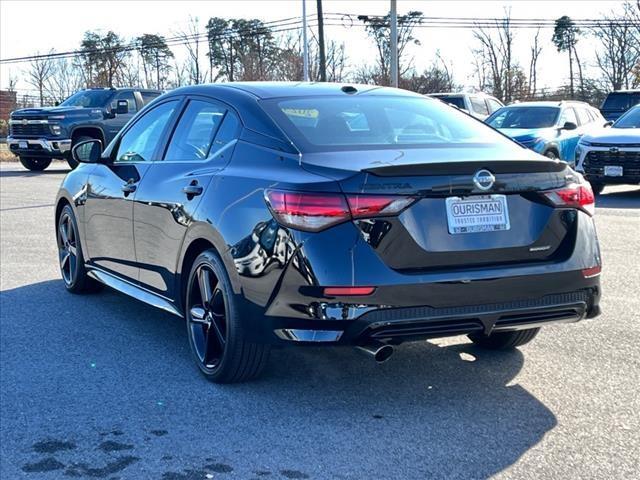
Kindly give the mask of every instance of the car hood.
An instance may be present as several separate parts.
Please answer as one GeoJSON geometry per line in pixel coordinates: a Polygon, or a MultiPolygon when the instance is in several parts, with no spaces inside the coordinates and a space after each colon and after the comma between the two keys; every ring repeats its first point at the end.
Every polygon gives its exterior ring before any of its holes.
{"type": "Polygon", "coordinates": [[[510,137],[519,142],[525,142],[532,141],[539,138],[549,138],[555,136],[557,131],[552,128],[539,128],[527,129],[506,128],[498,130],[510,137]]]}
{"type": "Polygon", "coordinates": [[[610,128],[603,128],[590,134],[586,134],[581,138],[585,141],[595,143],[620,144],[632,143],[636,144],[640,143],[640,128],[616,128],[612,127],[610,128]]]}
{"type": "Polygon", "coordinates": [[[54,115],[66,114],[73,113],[77,114],[90,113],[94,110],[100,110],[96,108],[77,107],[61,106],[55,107],[26,108],[13,111],[11,116],[31,116],[54,115]]]}

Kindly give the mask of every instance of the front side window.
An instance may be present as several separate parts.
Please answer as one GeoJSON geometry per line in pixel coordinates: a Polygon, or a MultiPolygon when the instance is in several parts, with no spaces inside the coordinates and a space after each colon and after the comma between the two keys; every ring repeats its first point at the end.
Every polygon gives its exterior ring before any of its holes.
{"type": "Polygon", "coordinates": [[[141,162],[153,160],[153,155],[162,139],[162,135],[170,119],[178,104],[178,100],[173,100],[162,104],[143,114],[129,130],[124,134],[120,140],[115,160],[117,162],[141,162]]]}
{"type": "Polygon", "coordinates": [[[585,125],[592,122],[592,120],[587,109],[583,107],[578,107],[580,108],[575,109],[580,123],[580,125],[585,125]]]}
{"type": "Polygon", "coordinates": [[[473,96],[469,98],[472,106],[472,108],[476,113],[484,115],[488,115],[489,113],[487,106],[483,98],[473,96]]]}
{"type": "Polygon", "coordinates": [[[128,113],[136,113],[137,109],[136,103],[134,95],[132,91],[127,91],[125,92],[121,92],[115,97],[111,103],[111,108],[115,111],[117,107],[117,102],[120,100],[126,100],[128,104],[128,113]]]}
{"type": "Polygon", "coordinates": [[[488,98],[487,101],[488,104],[491,112],[493,113],[495,111],[501,108],[502,106],[498,101],[492,98],[488,98]]]}
{"type": "Polygon", "coordinates": [[[630,110],[622,116],[614,123],[613,128],[640,128],[640,105],[630,110]]]}
{"type": "Polygon", "coordinates": [[[159,96],[161,94],[158,92],[140,92],[143,101],[143,105],[146,105],[159,96]]]}
{"type": "Polygon", "coordinates": [[[295,143],[305,151],[317,151],[376,148],[402,148],[432,146],[446,146],[450,144],[486,144],[511,142],[475,120],[454,109],[444,107],[440,102],[427,98],[384,95],[356,96],[324,96],[266,100],[261,103],[265,109],[295,143]]]}
{"type": "Polygon", "coordinates": [[[191,100],[181,117],[176,128],[164,158],[170,161],[196,161],[208,158],[214,139],[227,109],[217,104],[198,100],[191,100]]]}
{"type": "Polygon", "coordinates": [[[568,122],[576,124],[574,125],[579,125],[578,121],[577,120],[575,112],[573,108],[567,108],[563,110],[562,115],[560,119],[559,125],[563,126],[568,122]]]}
{"type": "Polygon", "coordinates": [[[516,106],[512,107],[504,107],[492,114],[485,122],[495,128],[501,129],[522,129],[545,128],[553,127],[556,123],[559,113],[559,108],[555,107],[535,107],[523,106],[521,107],[516,106]]]}
{"type": "Polygon", "coordinates": [[[632,106],[636,104],[640,103],[640,92],[621,92],[617,93],[610,93],[607,97],[602,107],[603,110],[625,111],[632,106]]]}

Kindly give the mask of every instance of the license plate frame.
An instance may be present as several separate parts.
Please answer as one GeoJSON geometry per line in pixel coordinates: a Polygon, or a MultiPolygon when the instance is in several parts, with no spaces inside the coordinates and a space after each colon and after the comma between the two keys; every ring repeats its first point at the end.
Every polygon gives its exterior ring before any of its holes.
{"type": "Polygon", "coordinates": [[[447,197],[445,203],[448,233],[453,235],[471,233],[486,233],[504,231],[510,230],[510,223],[507,198],[505,195],[496,194],[492,195],[488,195],[465,197],[447,197]]]}
{"type": "Polygon", "coordinates": [[[608,165],[604,166],[604,174],[605,176],[616,177],[620,177],[624,175],[624,171],[623,166],[615,165],[608,165]]]}
{"type": "Polygon", "coordinates": [[[19,141],[18,144],[19,148],[22,149],[28,149],[28,142],[26,141],[19,141]]]}

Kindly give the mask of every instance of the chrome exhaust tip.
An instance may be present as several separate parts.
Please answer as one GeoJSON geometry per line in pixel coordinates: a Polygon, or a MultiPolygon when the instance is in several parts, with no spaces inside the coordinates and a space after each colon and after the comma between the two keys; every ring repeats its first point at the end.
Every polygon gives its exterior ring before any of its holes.
{"type": "Polygon", "coordinates": [[[356,346],[357,350],[364,353],[368,356],[373,358],[377,363],[383,363],[387,361],[391,356],[394,352],[393,346],[377,341],[372,341],[365,344],[356,346]]]}

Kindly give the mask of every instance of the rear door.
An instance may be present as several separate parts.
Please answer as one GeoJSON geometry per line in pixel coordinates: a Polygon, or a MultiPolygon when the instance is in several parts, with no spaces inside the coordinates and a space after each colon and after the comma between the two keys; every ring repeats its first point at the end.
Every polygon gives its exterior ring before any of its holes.
{"type": "Polygon", "coordinates": [[[582,129],[574,108],[570,107],[565,107],[562,112],[559,119],[558,126],[562,127],[568,122],[574,123],[578,128],[574,130],[560,130],[558,139],[557,139],[560,151],[560,159],[569,162],[573,162],[574,158],[575,148],[582,134],[582,129]]]}
{"type": "Polygon", "coordinates": [[[136,254],[140,272],[140,283],[151,290],[170,299],[175,297],[174,283],[179,253],[187,230],[193,222],[195,213],[213,176],[224,167],[230,158],[240,129],[240,122],[236,114],[224,104],[207,98],[191,97],[183,110],[165,150],[162,160],[153,163],[137,193],[133,214],[136,254]]]}

